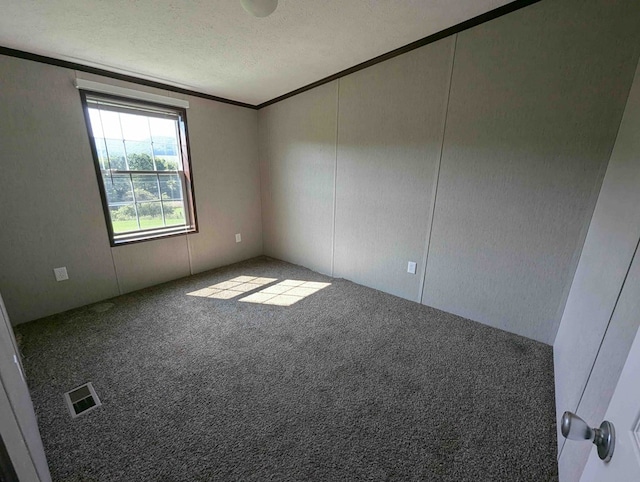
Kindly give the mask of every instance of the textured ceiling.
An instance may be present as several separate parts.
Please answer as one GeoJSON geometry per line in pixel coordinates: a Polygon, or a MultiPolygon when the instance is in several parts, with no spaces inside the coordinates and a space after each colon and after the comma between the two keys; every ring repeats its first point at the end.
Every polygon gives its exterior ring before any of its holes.
{"type": "Polygon", "coordinates": [[[511,0],[280,0],[277,10],[267,18],[255,18],[246,13],[238,0],[2,0],[2,14],[0,18],[0,45],[173,85],[250,104],[259,104],[506,4],[511,0]]]}

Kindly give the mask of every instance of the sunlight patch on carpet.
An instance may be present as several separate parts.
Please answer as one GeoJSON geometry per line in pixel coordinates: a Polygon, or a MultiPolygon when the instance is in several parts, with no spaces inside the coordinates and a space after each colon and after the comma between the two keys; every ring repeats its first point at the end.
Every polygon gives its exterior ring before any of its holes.
{"type": "Polygon", "coordinates": [[[186,294],[190,296],[194,296],[218,299],[231,299],[251,291],[258,289],[263,286],[277,281],[277,278],[271,278],[244,276],[241,276],[192,292],[186,294]]]}
{"type": "Polygon", "coordinates": [[[282,306],[290,306],[307,297],[331,285],[331,283],[315,282],[296,280],[286,280],[238,300],[244,302],[282,306]]]}

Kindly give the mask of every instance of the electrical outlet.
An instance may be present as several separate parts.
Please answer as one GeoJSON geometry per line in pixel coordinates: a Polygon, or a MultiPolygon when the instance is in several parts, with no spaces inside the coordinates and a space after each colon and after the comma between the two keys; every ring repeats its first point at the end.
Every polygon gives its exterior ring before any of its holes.
{"type": "Polygon", "coordinates": [[[416,274],[417,264],[416,262],[410,262],[412,261],[408,262],[407,272],[411,274],[416,274]]]}
{"type": "Polygon", "coordinates": [[[236,235],[235,233],[235,237],[236,243],[240,243],[242,239],[241,240],[241,235],[242,234],[238,233],[236,235]]]}
{"type": "Polygon", "coordinates": [[[69,278],[66,267],[59,267],[61,268],[56,268],[53,271],[57,282],[62,281],[70,279],[69,278]]]}

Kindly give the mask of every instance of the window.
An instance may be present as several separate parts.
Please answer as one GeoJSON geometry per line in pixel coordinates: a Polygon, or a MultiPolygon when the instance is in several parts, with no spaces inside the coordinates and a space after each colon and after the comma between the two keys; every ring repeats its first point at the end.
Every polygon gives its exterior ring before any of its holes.
{"type": "Polygon", "coordinates": [[[194,199],[187,138],[185,109],[81,91],[104,210],[112,246],[120,244],[197,231],[194,199]]]}

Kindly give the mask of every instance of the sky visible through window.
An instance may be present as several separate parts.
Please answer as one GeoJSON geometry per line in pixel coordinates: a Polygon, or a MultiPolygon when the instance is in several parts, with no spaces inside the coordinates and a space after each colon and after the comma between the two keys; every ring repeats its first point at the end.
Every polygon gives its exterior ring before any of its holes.
{"type": "Polygon", "coordinates": [[[90,108],[89,111],[93,135],[98,138],[123,139],[135,141],[143,141],[151,139],[153,137],[169,137],[176,138],[176,130],[175,121],[170,119],[166,119],[113,112],[104,110],[100,111],[94,108],[90,108]]]}

